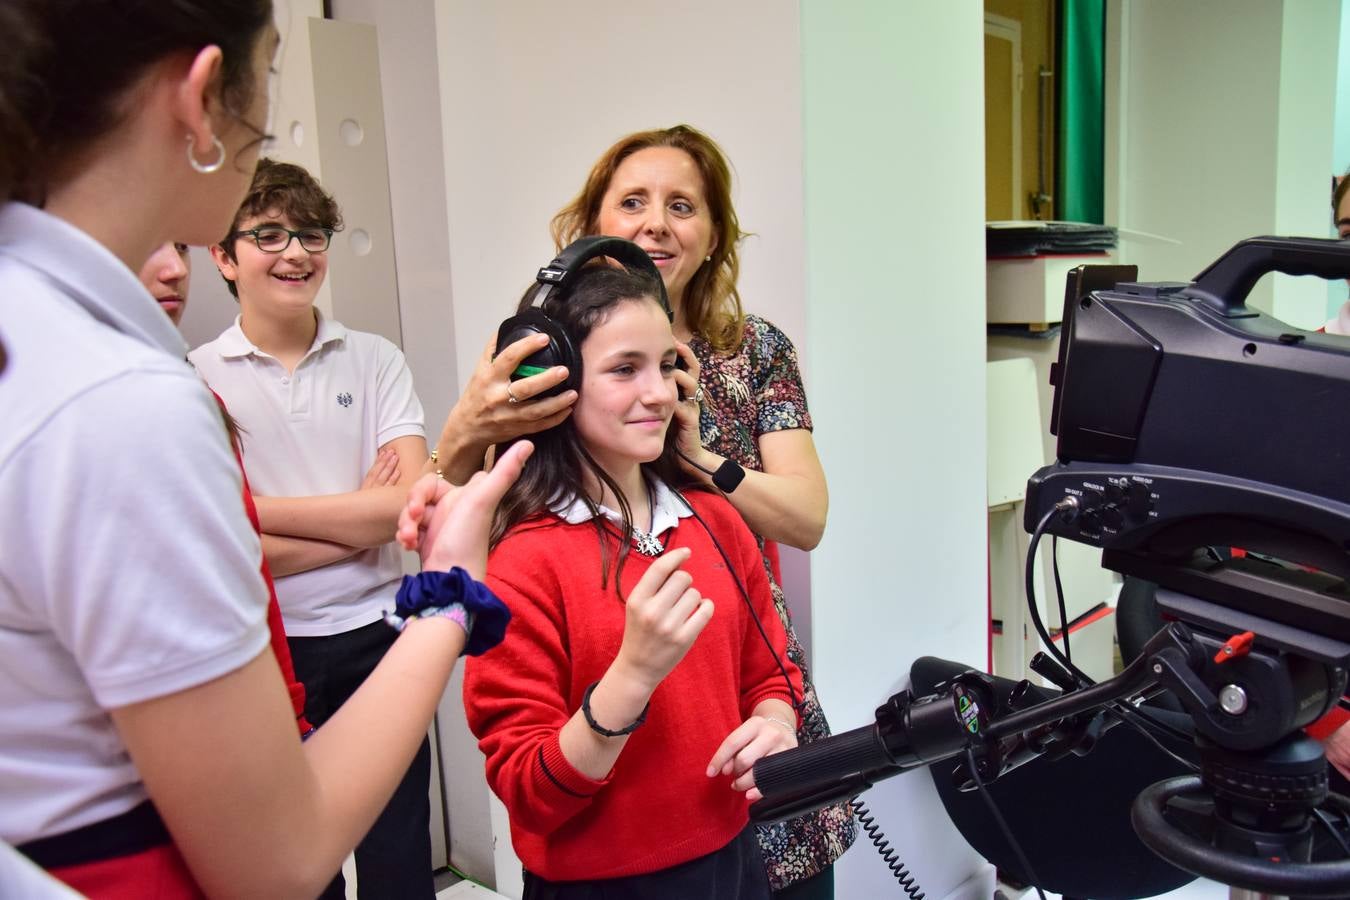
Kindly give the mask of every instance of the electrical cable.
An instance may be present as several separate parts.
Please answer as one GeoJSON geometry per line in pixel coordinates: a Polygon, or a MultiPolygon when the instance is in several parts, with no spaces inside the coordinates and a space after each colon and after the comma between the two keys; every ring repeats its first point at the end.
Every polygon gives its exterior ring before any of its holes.
{"type": "Polygon", "coordinates": [[[1051,556],[1053,579],[1055,587],[1061,624],[1061,635],[1063,639],[1063,648],[1065,659],[1071,661],[1069,622],[1067,614],[1066,603],[1058,563],[1058,535],[1052,535],[1051,556]]]}
{"type": "Polygon", "coordinates": [[[689,457],[682,450],[676,449],[676,455],[685,462],[697,470],[711,477],[715,475],[715,472],[699,464],[689,457]]]}
{"type": "Polygon", "coordinates": [[[1350,845],[1344,836],[1331,820],[1330,816],[1323,810],[1319,808],[1312,809],[1313,814],[1337,842],[1348,858],[1350,858],[1350,845]]]}
{"type": "MultiPolygon", "coordinates": [[[[854,799],[850,804],[863,830],[905,893],[913,900],[924,900],[925,895],[912,875],[891,846],[868,808],[860,800],[854,799]]],[[[729,556],[708,525],[680,491],[673,491],[709,537],[732,576],[758,630],[787,683],[793,709],[800,714],[805,704],[804,699],[798,699],[785,665],[770,641],[747,590],[729,556]]]]}
{"type": "MultiPolygon", "coordinates": [[[[1073,510],[1075,506],[1065,501],[1061,501],[1045,514],[1034,529],[1029,547],[1025,569],[1025,587],[1029,614],[1035,629],[1048,653],[1063,665],[1084,687],[1093,685],[1095,681],[1077,667],[1052,641],[1040,616],[1036,598],[1034,578],[1034,565],[1039,542],[1050,522],[1055,516],[1073,510]]],[[[1194,768],[1193,764],[1158,743],[1147,729],[1153,729],[1181,742],[1191,742],[1191,736],[1156,720],[1150,719],[1123,701],[1118,701],[1111,706],[1126,723],[1137,729],[1164,752],[1189,768],[1194,768]]],[[[1055,581],[1062,618],[1065,603],[1056,565],[1055,571],[1056,575],[1055,581]]],[[[1067,649],[1067,627],[1065,631],[1067,649]]],[[[1052,557],[1055,548],[1052,543],[1052,557]]]]}
{"type": "Polygon", "coordinates": [[[850,804],[862,828],[903,890],[913,900],[924,900],[925,895],[914,877],[900,859],[881,830],[875,823],[875,819],[870,810],[860,800],[854,799],[850,804]]]}
{"type": "MultiPolygon", "coordinates": [[[[1192,741],[1192,735],[1151,717],[1145,712],[1124,701],[1115,701],[1111,705],[1123,721],[1136,729],[1163,752],[1191,770],[1198,770],[1198,766],[1161,744],[1148,730],[1163,734],[1181,743],[1189,745],[1192,741]]],[[[1058,536],[1052,536],[1051,552],[1057,601],[1061,617],[1061,622],[1066,622],[1066,602],[1057,562],[1058,536]]],[[[1065,658],[1070,659],[1067,623],[1063,629],[1065,658]]]]}
{"type": "MultiPolygon", "coordinates": [[[[1135,708],[1123,701],[1116,701],[1115,709],[1127,723],[1152,735],[1161,735],[1186,745],[1193,745],[1195,735],[1161,721],[1153,717],[1143,710],[1135,708]]],[[[1165,751],[1175,755],[1172,751],[1165,751]]]]}
{"type": "Polygon", "coordinates": [[[492,891],[493,887],[475,878],[474,878],[452,864],[447,864],[445,869],[461,880],[492,891]]]}
{"type": "Polygon", "coordinates": [[[968,745],[966,749],[967,766],[980,794],[999,828],[1005,840],[1013,851],[1026,877],[1036,891],[1040,900],[1045,900],[1045,896],[1040,886],[1040,881],[1021,847],[1012,834],[996,803],[987,788],[985,781],[981,778],[974,754],[973,746],[968,745]]]}
{"type": "Polygon", "coordinates": [[[1162,730],[1174,739],[1184,742],[1192,742],[1192,736],[1152,719],[1137,710],[1130,709],[1127,715],[1128,703],[1124,709],[1118,707],[1114,710],[1124,723],[1132,727],[1158,749],[1191,772],[1197,772],[1201,769],[1197,763],[1182,756],[1166,746],[1152,733],[1151,729],[1162,730]],[[1137,719],[1144,719],[1143,723],[1137,719]]]}
{"type": "Polygon", "coordinates": [[[787,684],[791,707],[800,715],[805,705],[804,698],[799,698],[793,685],[785,664],[768,636],[746,588],[728,555],[708,525],[680,491],[671,489],[674,494],[702,527],[716,548],[750,612],[752,620],[787,684]]]}
{"type": "Polygon", "coordinates": [[[1025,569],[1025,591],[1029,613],[1034,627],[1048,653],[1058,661],[1084,686],[1089,686],[1095,683],[1093,679],[1075,666],[1055,644],[1051,638],[1041,617],[1035,601],[1036,594],[1034,582],[1034,563],[1039,542],[1051,520],[1056,516],[1074,509],[1074,505],[1061,500],[1043,516],[1034,529],[1028,551],[1025,569]]]}

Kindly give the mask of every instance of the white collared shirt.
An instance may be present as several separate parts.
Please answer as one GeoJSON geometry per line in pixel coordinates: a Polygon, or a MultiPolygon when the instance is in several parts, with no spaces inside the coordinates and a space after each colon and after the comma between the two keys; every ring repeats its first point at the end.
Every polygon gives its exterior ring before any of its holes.
{"type": "MultiPolygon", "coordinates": [[[[648,482],[652,487],[652,527],[649,533],[658,538],[670,529],[678,526],[679,520],[691,516],[692,512],[677,494],[660,479],[652,478],[648,482]]],[[[569,500],[559,499],[550,505],[551,511],[570,524],[581,524],[594,518],[584,500],[579,497],[574,497],[569,500]]],[[[624,526],[622,514],[603,505],[598,505],[599,512],[621,531],[624,526]]],[[[634,523],[635,530],[642,530],[638,524],[634,523]]]]}
{"type": "Polygon", "coordinates": [[[261,546],[241,506],[242,483],[217,404],[184,359],[185,343],[131,270],[87,234],[31,205],[0,204],[0,337],[9,358],[0,378],[0,712],[0,839],[15,845],[125,813],[147,795],[107,710],[177,693],[237,670],[267,648],[266,590],[259,573],[261,546]]]}
{"type": "MultiPolygon", "coordinates": [[[[318,319],[314,343],[292,372],[252,343],[244,333],[238,319],[216,339],[192,351],[189,358],[210,387],[218,393],[241,428],[244,462],[253,493],[260,496],[316,496],[358,491],[381,446],[397,438],[413,435],[425,438],[424,413],[402,352],[382,336],[348,329],[316,312],[318,319]]],[[[403,571],[398,549],[391,543],[317,569],[274,579],[288,636],[322,636],[342,633],[377,621],[392,604],[403,571]]]]}

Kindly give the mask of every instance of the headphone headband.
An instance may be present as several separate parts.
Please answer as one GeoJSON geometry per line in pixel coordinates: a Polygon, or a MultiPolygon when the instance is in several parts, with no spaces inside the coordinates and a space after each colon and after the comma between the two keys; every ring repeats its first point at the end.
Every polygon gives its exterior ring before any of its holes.
{"type": "Polygon", "coordinates": [[[540,307],[555,289],[568,289],[587,263],[597,257],[608,257],[616,260],[629,269],[635,269],[653,279],[658,287],[657,298],[672,323],[673,315],[661,273],[646,252],[633,242],[621,238],[605,236],[592,236],[579,239],[566,247],[546,266],[539,269],[535,280],[541,286],[532,299],[532,307],[540,307]]]}
{"type": "Polygon", "coordinates": [[[577,240],[562,250],[554,260],[537,272],[536,281],[538,286],[530,300],[530,305],[502,323],[498,331],[497,352],[523,337],[533,334],[545,334],[549,339],[549,344],[527,358],[511,374],[512,381],[539,373],[557,365],[567,366],[569,373],[567,380],[540,393],[536,397],[554,396],[566,389],[580,390],[581,381],[581,358],[566,329],[549,317],[541,307],[556,289],[567,290],[574,284],[586,263],[597,257],[612,257],[630,271],[647,276],[654,282],[657,299],[673,324],[673,315],[660,271],[645,251],[632,242],[616,237],[594,236],[577,240]]]}

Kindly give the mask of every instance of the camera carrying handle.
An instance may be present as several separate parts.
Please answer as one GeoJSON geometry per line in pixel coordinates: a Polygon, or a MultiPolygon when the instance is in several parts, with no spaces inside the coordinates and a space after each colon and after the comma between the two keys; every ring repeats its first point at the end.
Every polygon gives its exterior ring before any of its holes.
{"type": "Polygon", "coordinates": [[[1329,280],[1350,277],[1350,242],[1328,239],[1263,236],[1242,240],[1195,277],[1194,282],[1179,292],[1181,296],[1197,301],[1224,317],[1233,318],[1251,314],[1244,304],[1245,299],[1261,277],[1270,272],[1277,272],[1289,275],[1315,275],[1329,280]]]}

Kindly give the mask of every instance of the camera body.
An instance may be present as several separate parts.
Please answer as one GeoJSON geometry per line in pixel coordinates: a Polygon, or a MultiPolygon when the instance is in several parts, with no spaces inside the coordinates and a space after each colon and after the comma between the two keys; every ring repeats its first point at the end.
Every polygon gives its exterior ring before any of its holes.
{"type": "MultiPolygon", "coordinates": [[[[1239,244],[1191,283],[1137,283],[1130,267],[1082,267],[1071,274],[1067,287],[1059,360],[1051,370],[1055,391],[1050,430],[1058,437],[1057,462],[1034,473],[1028,484],[1025,524],[1029,532],[1057,504],[1069,498],[1076,514],[1051,519],[1045,533],[1154,560],[1179,561],[1201,546],[1236,546],[1350,578],[1350,417],[1350,338],[1298,330],[1243,305],[1251,286],[1268,271],[1340,277],[1350,276],[1350,244],[1332,240],[1255,238],[1239,244]]],[[[1107,553],[1105,563],[1113,569],[1119,553],[1107,553]]]]}

